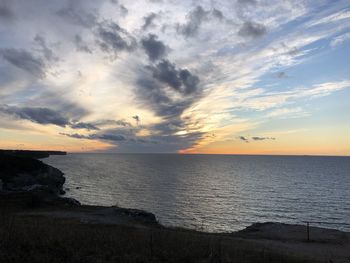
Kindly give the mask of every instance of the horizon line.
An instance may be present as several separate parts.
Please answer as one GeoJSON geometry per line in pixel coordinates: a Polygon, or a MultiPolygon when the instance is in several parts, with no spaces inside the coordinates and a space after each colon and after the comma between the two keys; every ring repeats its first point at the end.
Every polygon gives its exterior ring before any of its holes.
{"type": "Polygon", "coordinates": [[[339,155],[319,154],[261,154],[233,153],[187,153],[167,152],[67,152],[67,154],[146,154],[155,154],[162,155],[160,154],[169,155],[222,155],[243,156],[287,156],[306,157],[350,157],[350,155],[339,155]]]}
{"type": "Polygon", "coordinates": [[[284,156],[307,157],[350,157],[350,153],[349,155],[342,155],[322,154],[269,154],[257,153],[253,154],[245,153],[191,153],[169,152],[113,152],[93,151],[89,152],[89,151],[85,152],[81,151],[71,151],[71,152],[63,150],[47,150],[25,149],[0,149],[0,151],[27,151],[50,152],[64,152],[67,154],[131,154],[146,154],[155,154],[162,155],[160,154],[169,155],[220,155],[243,156],[284,156]]]}

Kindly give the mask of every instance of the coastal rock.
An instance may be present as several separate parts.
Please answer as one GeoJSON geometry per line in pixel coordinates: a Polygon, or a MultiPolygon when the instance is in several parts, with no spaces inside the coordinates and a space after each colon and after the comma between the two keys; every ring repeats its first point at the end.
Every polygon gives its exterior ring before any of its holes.
{"type": "Polygon", "coordinates": [[[35,191],[41,191],[41,190],[43,191],[48,190],[48,187],[44,185],[38,184],[32,184],[34,185],[25,186],[21,188],[21,190],[34,192],[35,191]]]}
{"type": "Polygon", "coordinates": [[[4,155],[4,154],[13,156],[40,159],[49,157],[51,155],[64,155],[68,154],[66,152],[58,151],[43,151],[25,150],[0,150],[0,155],[4,155]]]}
{"type": "Polygon", "coordinates": [[[152,213],[145,211],[137,209],[122,208],[116,207],[116,212],[125,216],[127,216],[138,221],[141,221],[147,223],[158,223],[158,222],[155,215],[152,213]]]}
{"type": "MultiPolygon", "coordinates": [[[[81,206],[80,202],[72,198],[62,197],[55,195],[52,194],[43,188],[37,188],[29,192],[27,192],[27,196],[24,200],[23,204],[27,207],[33,208],[46,207],[70,207],[81,206]]],[[[12,193],[15,194],[17,193],[12,193]]]]}
{"type": "Polygon", "coordinates": [[[67,197],[63,198],[61,196],[60,200],[67,205],[72,206],[81,206],[81,203],[77,200],[76,199],[67,197]]]}
{"type": "Polygon", "coordinates": [[[0,154],[0,179],[2,183],[1,191],[32,191],[39,188],[47,191],[55,195],[60,194],[63,190],[63,185],[65,182],[65,178],[61,171],[38,160],[26,157],[22,157],[5,154],[0,154]]]}
{"type": "MultiPolygon", "coordinates": [[[[256,223],[234,234],[234,235],[246,238],[261,239],[278,240],[298,242],[307,242],[307,229],[306,225],[287,224],[283,223],[271,222],[266,222],[264,223],[256,223]]],[[[309,231],[309,237],[312,242],[329,243],[345,243],[349,241],[347,235],[343,232],[337,230],[331,229],[322,228],[314,226],[310,226],[309,231]]]]}

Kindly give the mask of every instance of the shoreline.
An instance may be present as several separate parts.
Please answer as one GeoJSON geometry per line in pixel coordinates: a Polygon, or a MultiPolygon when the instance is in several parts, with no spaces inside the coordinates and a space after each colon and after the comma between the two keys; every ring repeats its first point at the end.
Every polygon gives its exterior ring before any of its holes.
{"type": "MultiPolygon", "coordinates": [[[[241,262],[350,262],[350,232],[310,226],[310,240],[307,241],[306,225],[295,225],[279,223],[256,223],[240,231],[229,233],[210,233],[176,227],[167,227],[162,225],[156,220],[156,216],[143,210],[115,207],[81,205],[74,199],[62,197],[57,190],[63,186],[64,182],[62,173],[57,181],[57,171],[52,167],[34,159],[26,157],[6,157],[15,162],[25,162],[25,167],[17,163],[19,167],[27,169],[28,161],[30,168],[36,168],[30,182],[37,186],[37,180],[48,184],[26,189],[8,191],[2,187],[0,193],[0,233],[7,236],[0,247],[0,255],[6,258],[15,251],[22,255],[24,246],[40,245],[44,252],[28,251],[26,255],[31,257],[44,256],[48,260],[52,260],[51,251],[48,255],[46,250],[57,250],[57,243],[66,250],[71,258],[78,252],[78,258],[71,260],[67,259],[57,262],[77,262],[86,256],[88,252],[86,248],[94,250],[96,254],[91,262],[96,261],[101,256],[110,253],[99,243],[104,244],[111,249],[117,244],[124,248],[113,252],[112,258],[130,262],[196,262],[200,259],[205,260],[199,262],[230,262],[234,260],[241,262]],[[78,243],[86,239],[96,240],[83,247],[78,243]],[[44,244],[36,243],[36,238],[43,239],[44,244]],[[45,181],[38,171],[45,174],[45,181]],[[121,236],[121,240],[115,238],[121,236]]],[[[5,188],[11,185],[15,189],[13,182],[18,183],[21,187],[26,178],[21,175],[21,180],[10,180],[2,175],[2,179],[8,180],[5,188]]],[[[12,171],[9,167],[7,173],[22,172],[17,169],[12,171]]],[[[21,262],[19,258],[11,262],[21,262]]],[[[107,259],[100,262],[111,262],[107,259]]],[[[14,178],[19,177],[15,173],[14,178]]]]}

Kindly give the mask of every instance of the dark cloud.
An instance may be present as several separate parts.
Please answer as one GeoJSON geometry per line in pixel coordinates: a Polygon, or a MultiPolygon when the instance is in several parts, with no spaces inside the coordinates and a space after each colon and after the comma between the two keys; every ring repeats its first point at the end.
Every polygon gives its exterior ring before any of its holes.
{"type": "Polygon", "coordinates": [[[98,44],[101,50],[109,54],[114,58],[122,51],[133,51],[136,46],[136,42],[135,38],[130,35],[127,31],[122,28],[117,24],[111,21],[106,21],[102,23],[98,23],[95,32],[95,36],[98,44]]]}
{"type": "Polygon", "coordinates": [[[31,121],[40,124],[53,124],[59,126],[64,127],[69,124],[69,120],[58,112],[48,108],[34,107],[19,107],[3,105],[4,106],[0,106],[0,112],[10,115],[20,119],[30,120],[31,121]]]}
{"type": "Polygon", "coordinates": [[[243,136],[239,136],[238,138],[243,141],[247,143],[249,142],[248,138],[247,138],[243,136]]]}
{"type": "Polygon", "coordinates": [[[207,10],[209,11],[204,10],[202,6],[198,5],[198,6],[189,12],[187,16],[187,21],[186,23],[181,25],[177,25],[177,31],[182,34],[186,37],[195,37],[198,33],[203,23],[209,21],[214,18],[220,21],[223,21],[230,22],[230,20],[226,19],[223,13],[219,10],[215,8],[211,9],[213,10],[207,10]]]}
{"type": "Polygon", "coordinates": [[[271,140],[275,140],[275,138],[273,137],[252,137],[252,140],[256,141],[271,140]]]}
{"type": "MultiPolygon", "coordinates": [[[[64,97],[60,92],[50,92],[46,91],[39,94],[32,95],[25,99],[26,103],[25,106],[10,106],[7,104],[0,104],[0,112],[15,117],[15,118],[29,120],[36,123],[43,124],[52,124],[63,127],[68,126],[72,126],[72,128],[89,129],[94,130],[99,129],[93,124],[89,125],[88,123],[80,122],[79,120],[88,115],[89,111],[77,104],[64,97]],[[35,107],[31,106],[35,104],[35,107]]],[[[34,89],[45,89],[46,87],[37,83],[34,89]]]]}
{"type": "Polygon", "coordinates": [[[144,23],[142,27],[143,31],[144,30],[150,29],[149,28],[154,26],[153,21],[154,23],[154,21],[157,17],[158,15],[157,14],[152,12],[148,15],[144,17],[144,23]]]}
{"type": "Polygon", "coordinates": [[[98,135],[90,135],[91,139],[97,139],[113,141],[124,141],[126,140],[125,136],[121,135],[107,134],[102,134],[98,135]]]}
{"type": "Polygon", "coordinates": [[[130,123],[123,120],[117,120],[116,119],[115,124],[121,126],[126,127],[130,126],[128,127],[132,126],[130,123]]]}
{"type": "Polygon", "coordinates": [[[183,69],[179,71],[179,76],[182,81],[184,87],[184,93],[187,94],[192,94],[198,91],[198,85],[200,81],[198,77],[194,75],[190,74],[192,73],[186,69],[183,69]]]}
{"type": "Polygon", "coordinates": [[[73,138],[80,139],[90,139],[89,136],[84,135],[76,133],[72,134],[64,133],[60,133],[58,134],[73,138]]]}
{"type": "Polygon", "coordinates": [[[3,0],[1,1],[0,2],[0,20],[9,21],[14,19],[15,17],[15,15],[13,11],[10,6],[11,2],[9,1],[3,0]]]}
{"type": "MultiPolygon", "coordinates": [[[[99,48],[104,52],[109,55],[111,59],[115,59],[121,51],[130,51],[134,50],[137,44],[136,39],[124,29],[112,20],[100,18],[98,14],[91,13],[84,10],[83,5],[80,5],[80,1],[76,1],[70,0],[67,6],[55,13],[71,23],[82,26],[91,31],[99,48]]],[[[77,34],[74,39],[77,50],[89,53],[92,53],[92,49],[82,40],[81,36],[77,34]]],[[[124,6],[120,5],[120,13],[121,12],[127,13],[129,11],[124,6]]],[[[119,5],[118,1],[115,1],[115,3],[111,2],[111,3],[119,5]]]]}
{"type": "Polygon", "coordinates": [[[153,77],[158,80],[166,84],[176,90],[179,91],[182,85],[182,83],[179,77],[179,73],[174,64],[173,64],[167,60],[163,60],[154,67],[149,67],[149,68],[152,72],[153,77]]]}
{"type": "Polygon", "coordinates": [[[183,135],[176,135],[168,134],[164,132],[159,133],[159,127],[148,127],[151,129],[157,128],[158,134],[144,137],[139,137],[135,135],[137,130],[129,130],[128,134],[124,132],[126,131],[115,129],[117,130],[112,130],[102,131],[98,133],[87,135],[80,134],[76,133],[71,134],[65,133],[59,133],[62,135],[77,139],[99,140],[103,140],[108,141],[119,146],[112,151],[125,152],[174,152],[193,146],[205,134],[200,132],[190,133],[183,135]]]}
{"type": "Polygon", "coordinates": [[[120,5],[119,7],[121,15],[124,16],[128,15],[128,11],[129,12],[127,8],[123,5],[120,5]]]}
{"type": "Polygon", "coordinates": [[[70,0],[67,6],[57,11],[56,14],[64,19],[64,20],[76,25],[78,25],[86,28],[90,28],[96,24],[97,19],[97,15],[90,13],[85,12],[80,5],[80,1],[70,0]]]}
{"type": "MultiPolygon", "coordinates": [[[[192,75],[187,69],[177,69],[175,65],[166,60],[164,60],[155,66],[146,66],[146,72],[142,72],[140,77],[137,82],[137,96],[142,103],[147,107],[152,109],[159,116],[166,120],[167,130],[170,126],[172,127],[177,126],[176,130],[180,129],[183,122],[180,119],[181,114],[197,100],[201,95],[201,90],[199,87],[199,77],[192,75]],[[169,91],[174,91],[179,95],[175,98],[169,94],[169,91]]],[[[172,131],[168,130],[167,133],[175,132],[175,130],[172,131]]],[[[165,128],[164,126],[157,128],[165,128]]]]}
{"type": "Polygon", "coordinates": [[[122,16],[126,16],[128,14],[128,10],[124,5],[120,4],[118,0],[110,0],[110,3],[119,7],[119,10],[122,16]]]}
{"type": "Polygon", "coordinates": [[[155,112],[157,116],[163,117],[164,120],[169,124],[174,121],[179,119],[184,110],[188,108],[193,102],[195,98],[190,98],[179,100],[173,100],[168,96],[164,87],[158,83],[152,80],[143,78],[138,81],[139,92],[137,95],[141,101],[146,107],[150,108],[155,112]]]}
{"type": "Polygon", "coordinates": [[[167,95],[162,85],[151,77],[147,75],[147,71],[144,76],[142,76],[138,79],[136,84],[137,88],[136,94],[139,99],[145,106],[153,109],[156,113],[156,114],[161,116],[168,115],[167,111],[168,112],[172,106],[171,99],[167,95]]]}
{"type": "MultiPolygon", "coordinates": [[[[136,141],[138,138],[137,133],[142,129],[141,126],[125,126],[119,125],[119,126],[111,128],[103,128],[92,134],[87,135],[80,138],[95,140],[102,140],[109,141],[118,145],[119,148],[119,142],[123,142],[123,144],[127,142],[132,140],[132,139],[136,141]]],[[[142,137],[142,139],[148,140],[147,139],[147,138],[142,137]]]]}
{"type": "Polygon", "coordinates": [[[132,138],[128,141],[133,142],[147,143],[151,143],[156,144],[159,142],[150,140],[139,138],[135,138],[137,139],[132,138]]]}
{"type": "Polygon", "coordinates": [[[62,135],[78,139],[101,140],[109,141],[109,142],[118,146],[112,150],[114,151],[123,152],[172,152],[187,148],[195,145],[198,140],[204,136],[204,133],[200,132],[196,132],[180,135],[174,134],[180,129],[184,129],[185,127],[184,123],[180,120],[168,119],[168,121],[146,127],[151,131],[151,135],[141,137],[137,135],[140,130],[146,128],[140,126],[120,127],[113,129],[101,130],[98,132],[93,134],[85,135],[77,133],[70,134],[66,133],[60,133],[62,135]]]}
{"type": "Polygon", "coordinates": [[[223,14],[220,10],[214,8],[212,11],[212,15],[216,18],[220,20],[223,20],[225,18],[223,14]]]}
{"type": "Polygon", "coordinates": [[[152,34],[149,34],[149,35],[141,40],[141,43],[143,48],[146,52],[148,56],[151,61],[155,61],[160,59],[164,57],[168,51],[169,49],[163,42],[158,40],[156,35],[152,34]]]}
{"type": "Polygon", "coordinates": [[[139,137],[135,136],[135,133],[131,131],[127,135],[123,134],[125,132],[121,130],[107,130],[109,131],[104,131],[100,133],[98,133],[86,135],[75,133],[71,134],[67,133],[60,133],[60,135],[62,135],[77,139],[99,140],[103,140],[118,144],[118,147],[125,147],[126,144],[137,145],[141,143],[142,144],[155,144],[159,143],[156,141],[151,138],[139,137]],[[122,142],[123,144],[121,145],[118,143],[122,142]]]}
{"type": "Polygon", "coordinates": [[[16,67],[26,71],[37,77],[42,78],[46,77],[45,76],[45,65],[44,61],[40,58],[36,57],[31,53],[28,51],[21,49],[8,48],[6,49],[2,49],[0,50],[0,54],[8,62],[16,67]]]}
{"type": "Polygon", "coordinates": [[[118,142],[125,141],[126,139],[126,137],[122,135],[116,134],[96,134],[84,135],[76,133],[72,134],[64,133],[60,133],[60,135],[68,136],[69,137],[79,139],[99,140],[104,140],[118,142]]]}
{"type": "Polygon", "coordinates": [[[281,54],[287,55],[292,57],[297,56],[300,52],[300,50],[295,46],[290,46],[286,43],[285,42],[281,42],[278,47],[272,47],[271,49],[276,52],[281,52],[281,48],[283,49],[283,53],[281,54]]]}
{"type": "Polygon", "coordinates": [[[90,123],[81,122],[78,122],[70,124],[70,127],[74,129],[85,129],[90,131],[91,130],[101,130],[98,127],[90,123]]]}
{"type": "Polygon", "coordinates": [[[80,35],[76,34],[74,38],[74,42],[76,47],[76,50],[79,51],[89,53],[90,53],[91,55],[92,51],[89,47],[83,40],[80,35]]]}
{"type": "Polygon", "coordinates": [[[136,124],[139,125],[140,119],[141,118],[137,115],[131,117],[136,121],[136,124]]]}
{"type": "Polygon", "coordinates": [[[255,0],[237,0],[238,3],[244,5],[253,5],[257,3],[257,1],[255,0]]]}
{"type": "MultiPolygon", "coordinates": [[[[140,76],[136,84],[136,93],[137,98],[142,105],[152,110],[158,116],[162,118],[163,122],[146,127],[153,136],[142,138],[151,141],[158,142],[156,147],[149,145],[143,147],[141,151],[146,152],[173,152],[193,146],[204,134],[196,131],[186,132],[186,134],[180,135],[177,133],[181,131],[186,131],[186,120],[181,117],[184,111],[188,108],[201,97],[202,91],[199,85],[199,78],[186,69],[177,68],[176,65],[167,60],[163,60],[155,65],[150,65],[146,66],[144,71],[140,72],[140,76]]],[[[140,150],[131,144],[127,144],[117,149],[128,152],[136,151],[140,150]]]]}
{"type": "Polygon", "coordinates": [[[248,21],[243,24],[238,32],[239,35],[243,37],[247,37],[256,38],[260,37],[266,34],[267,32],[267,31],[266,27],[262,24],[257,23],[249,21],[248,21]]]}
{"type": "Polygon", "coordinates": [[[39,51],[43,54],[44,58],[48,61],[57,61],[59,60],[57,56],[54,54],[53,50],[49,48],[46,42],[46,41],[43,36],[37,35],[36,35],[34,39],[34,40],[37,44],[39,47],[39,51]]]}
{"type": "Polygon", "coordinates": [[[19,75],[16,69],[12,67],[10,67],[4,63],[0,63],[0,73],[1,71],[0,78],[0,95],[2,99],[2,102],[4,99],[3,94],[7,92],[5,92],[8,88],[8,91],[12,91],[13,89],[12,85],[10,84],[16,81],[22,80],[23,76],[19,76],[19,75]]]}
{"type": "MultiPolygon", "coordinates": [[[[177,152],[181,150],[190,148],[195,146],[199,140],[205,136],[205,134],[201,132],[192,132],[185,134],[181,135],[173,134],[167,134],[163,132],[160,129],[160,133],[158,135],[148,139],[149,140],[157,142],[158,143],[154,145],[152,144],[148,144],[147,151],[154,152],[177,152]]],[[[126,148],[124,145],[123,150],[126,148]]]]}
{"type": "Polygon", "coordinates": [[[282,71],[283,72],[277,72],[275,76],[277,77],[275,78],[282,79],[288,78],[288,74],[287,73],[282,71]]]}
{"type": "Polygon", "coordinates": [[[68,126],[75,129],[98,130],[100,129],[93,124],[89,123],[81,122],[76,122],[78,121],[71,122],[68,117],[64,116],[58,111],[49,108],[43,107],[19,107],[4,105],[0,105],[0,112],[5,114],[10,115],[16,118],[21,119],[32,121],[32,122],[45,125],[48,124],[52,124],[57,126],[64,127],[68,126]]]}
{"type": "Polygon", "coordinates": [[[163,60],[155,66],[149,66],[148,68],[152,73],[153,78],[167,85],[176,91],[186,95],[194,93],[199,90],[199,78],[191,73],[188,69],[177,69],[175,64],[173,64],[167,60],[163,60]]]}
{"type": "Polygon", "coordinates": [[[185,129],[185,125],[183,121],[177,116],[172,116],[172,118],[167,118],[167,121],[152,125],[150,128],[150,129],[155,131],[159,133],[164,136],[172,136],[177,132],[180,130],[181,130],[185,129]]]}
{"type": "Polygon", "coordinates": [[[250,140],[251,138],[251,140],[256,141],[272,140],[276,140],[275,139],[274,137],[260,137],[256,136],[250,137],[250,139],[248,137],[242,136],[240,136],[237,138],[247,143],[249,143],[250,140]]]}
{"type": "Polygon", "coordinates": [[[197,6],[196,8],[189,13],[187,19],[187,23],[178,27],[179,32],[183,34],[184,36],[188,37],[192,37],[196,36],[199,30],[201,25],[204,21],[208,19],[209,11],[205,11],[201,6],[197,6]]]}
{"type": "Polygon", "coordinates": [[[300,50],[296,47],[294,47],[290,49],[287,53],[287,54],[291,56],[295,56],[299,54],[300,52],[300,50]]]}
{"type": "Polygon", "coordinates": [[[79,120],[84,117],[91,113],[86,109],[77,103],[70,100],[64,96],[64,92],[50,92],[46,91],[37,96],[34,96],[27,100],[27,105],[35,105],[38,107],[46,107],[49,105],[51,106],[49,107],[58,112],[64,112],[70,119],[75,120],[79,120]]]}
{"type": "Polygon", "coordinates": [[[124,120],[100,120],[93,123],[93,124],[97,126],[113,125],[125,127],[130,127],[132,126],[131,123],[124,120]]]}

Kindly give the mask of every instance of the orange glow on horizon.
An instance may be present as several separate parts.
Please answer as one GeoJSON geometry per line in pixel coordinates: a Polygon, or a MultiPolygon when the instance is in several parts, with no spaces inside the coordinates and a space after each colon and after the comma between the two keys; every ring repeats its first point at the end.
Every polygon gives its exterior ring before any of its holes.
{"type": "Polygon", "coordinates": [[[73,153],[93,152],[102,151],[106,151],[116,146],[104,142],[90,141],[86,140],[82,143],[76,144],[59,144],[49,143],[46,145],[20,141],[6,141],[0,143],[0,149],[19,150],[31,150],[52,151],[63,151],[73,153]]]}

